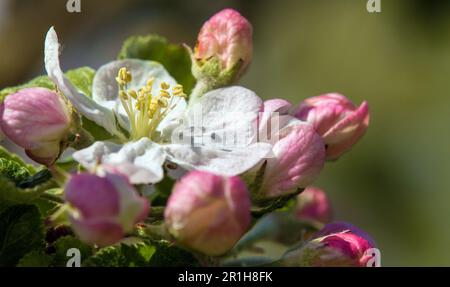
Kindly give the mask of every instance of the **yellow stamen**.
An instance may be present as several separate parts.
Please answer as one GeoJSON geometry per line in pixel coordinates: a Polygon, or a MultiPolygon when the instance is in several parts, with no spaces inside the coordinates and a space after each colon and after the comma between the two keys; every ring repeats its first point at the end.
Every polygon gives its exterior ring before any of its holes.
{"type": "Polygon", "coordinates": [[[128,95],[134,99],[137,99],[137,95],[138,96],[136,91],[134,90],[130,90],[129,92],[128,90],[128,95]]]}
{"type": "Polygon", "coordinates": [[[168,104],[168,102],[166,98],[161,98],[163,97],[159,98],[158,97],[158,102],[159,106],[163,108],[167,108],[168,104]]]}
{"type": "Polygon", "coordinates": [[[162,82],[160,86],[162,88],[160,89],[166,90],[170,88],[170,85],[168,83],[164,82],[162,82]]]}
{"type": "Polygon", "coordinates": [[[136,91],[137,90],[127,90],[127,86],[132,80],[132,73],[125,67],[119,69],[116,79],[119,89],[119,97],[124,108],[129,118],[131,127],[130,136],[132,140],[136,140],[145,137],[151,138],[160,122],[162,121],[169,111],[175,107],[172,102],[174,96],[181,97],[185,97],[182,85],[175,85],[170,91],[171,85],[163,81],[160,85],[159,95],[152,95],[153,86],[155,81],[153,77],[149,78],[145,85],[136,91]]]}
{"type": "Polygon", "coordinates": [[[151,91],[152,88],[155,80],[153,77],[151,78],[147,81],[146,86],[150,88],[151,91]]]}
{"type": "Polygon", "coordinates": [[[186,98],[187,98],[187,96],[184,92],[183,90],[183,86],[178,84],[172,89],[172,94],[175,96],[186,98]]]}
{"type": "Polygon", "coordinates": [[[158,96],[166,98],[170,98],[170,95],[168,91],[166,90],[160,90],[160,95],[158,96]]]}

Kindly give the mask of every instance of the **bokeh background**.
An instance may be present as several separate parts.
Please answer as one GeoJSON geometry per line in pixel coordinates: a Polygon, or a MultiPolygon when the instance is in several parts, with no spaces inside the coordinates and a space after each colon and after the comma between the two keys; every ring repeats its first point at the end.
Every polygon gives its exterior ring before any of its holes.
{"type": "Polygon", "coordinates": [[[64,45],[62,57],[63,70],[88,65],[96,69],[103,63],[115,59],[123,41],[128,35],[154,33],[162,34],[172,41],[194,45],[198,29],[209,16],[225,7],[234,7],[254,24],[254,61],[241,83],[255,91],[263,98],[282,97],[298,104],[303,98],[327,92],[342,92],[357,104],[364,100],[368,100],[371,111],[371,121],[369,131],[353,150],[335,162],[327,164],[316,185],[326,188],[334,205],[336,219],[352,222],[373,235],[382,253],[382,264],[386,266],[450,266],[450,15],[450,0],[381,0],[382,13],[369,14],[366,9],[367,0],[311,1],[217,0],[176,0],[152,1],[124,0],[107,1],[95,0],[81,0],[81,13],[70,14],[66,10],[66,0],[0,0],[0,88],[21,83],[43,72],[43,39],[48,28],[54,25],[64,45]]]}

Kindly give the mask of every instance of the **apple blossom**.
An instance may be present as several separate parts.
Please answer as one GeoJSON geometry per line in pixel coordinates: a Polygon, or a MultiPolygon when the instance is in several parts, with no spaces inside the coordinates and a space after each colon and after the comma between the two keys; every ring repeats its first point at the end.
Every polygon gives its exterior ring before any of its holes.
{"type": "Polygon", "coordinates": [[[246,69],[250,63],[252,58],[252,26],[247,19],[243,17],[240,13],[232,9],[225,9],[212,16],[209,20],[205,22],[199,33],[196,46],[194,50],[194,56],[197,65],[202,65],[213,57],[218,57],[222,69],[228,70],[233,68],[235,65],[239,65],[239,69],[237,76],[242,74],[246,69]]]}
{"type": "Polygon", "coordinates": [[[321,230],[315,234],[309,242],[299,249],[288,252],[284,257],[282,261],[282,265],[293,266],[336,267],[367,267],[374,255],[371,251],[375,248],[375,243],[368,234],[351,224],[340,222],[328,224],[321,230]]]}
{"type": "Polygon", "coordinates": [[[324,191],[316,187],[308,186],[302,193],[298,195],[297,200],[296,214],[298,218],[319,221],[317,222],[327,223],[331,221],[332,215],[331,205],[327,196],[324,191]]]}
{"type": "Polygon", "coordinates": [[[55,92],[45,88],[25,88],[13,94],[8,95],[0,107],[0,123],[1,129],[9,139],[19,146],[25,149],[27,155],[32,159],[37,162],[48,166],[53,164],[63,150],[68,140],[72,123],[71,110],[62,97],[55,92]]]}
{"type": "Polygon", "coordinates": [[[193,52],[189,47],[192,61],[192,72],[197,81],[197,83],[190,97],[190,103],[194,102],[206,92],[213,89],[229,85],[237,81],[244,73],[248,67],[251,61],[253,52],[253,42],[252,38],[253,28],[249,21],[238,12],[232,9],[224,9],[213,16],[207,21],[203,25],[198,35],[197,42],[193,52]]]}
{"type": "Polygon", "coordinates": [[[304,120],[313,124],[318,133],[322,136],[327,147],[327,159],[332,160],[336,159],[349,150],[356,144],[366,131],[368,127],[370,118],[368,104],[364,101],[358,108],[343,95],[335,93],[331,93],[309,98],[302,102],[298,108],[294,111],[294,115],[301,120],[304,120]]]}
{"type": "Polygon", "coordinates": [[[82,173],[71,176],[65,188],[65,198],[72,208],[70,215],[70,220],[75,233],[85,242],[102,246],[110,245],[122,239],[127,233],[132,231],[134,225],[145,218],[149,211],[149,204],[145,198],[140,197],[134,187],[129,183],[127,178],[116,174],[106,174],[103,177],[87,173],[82,173]]]}
{"type": "Polygon", "coordinates": [[[263,199],[272,198],[294,193],[300,188],[304,188],[310,184],[316,179],[323,167],[325,159],[325,151],[324,144],[321,138],[310,124],[300,121],[289,114],[291,104],[285,100],[279,99],[273,99],[264,102],[258,123],[259,125],[259,140],[272,143],[272,150],[273,156],[265,160],[265,164],[261,164],[252,170],[252,173],[262,174],[262,178],[255,178],[254,181],[261,181],[258,190],[252,191],[253,198],[258,200],[263,199]]]}
{"type": "Polygon", "coordinates": [[[196,105],[187,108],[182,89],[168,73],[160,63],[131,59],[114,61],[103,66],[98,70],[94,78],[92,99],[80,94],[64,75],[59,65],[59,45],[56,31],[52,28],[47,32],[45,54],[46,69],[49,76],[80,113],[109,132],[114,140],[96,142],[89,147],[74,153],[73,158],[89,169],[95,168],[98,163],[115,165],[130,164],[136,167],[129,169],[128,177],[133,178],[133,184],[159,182],[163,176],[163,164],[167,159],[186,169],[201,169],[226,175],[237,175],[253,167],[270,152],[270,144],[254,142],[256,131],[251,131],[243,145],[234,147],[219,145],[192,146],[191,142],[172,142],[181,131],[188,132],[194,129],[208,129],[212,135],[220,135],[228,133],[231,127],[237,135],[244,135],[255,120],[263,102],[256,94],[245,88],[236,86],[210,91],[201,98],[196,105]],[[196,118],[203,118],[203,123],[198,126],[196,118]],[[236,114],[241,115],[236,122],[236,114]]]}
{"type": "Polygon", "coordinates": [[[168,230],[180,243],[205,254],[214,256],[221,255],[231,249],[234,245],[247,230],[250,224],[250,200],[246,186],[239,177],[226,177],[200,171],[192,171],[181,179],[175,186],[168,201],[165,213],[165,220],[168,230]]]}

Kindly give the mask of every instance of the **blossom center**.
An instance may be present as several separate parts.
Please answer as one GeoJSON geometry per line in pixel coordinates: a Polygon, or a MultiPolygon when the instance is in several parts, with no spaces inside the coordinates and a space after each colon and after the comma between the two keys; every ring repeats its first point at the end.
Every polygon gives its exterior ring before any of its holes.
{"type": "Polygon", "coordinates": [[[178,84],[172,87],[167,83],[163,81],[160,85],[160,90],[154,93],[153,86],[155,80],[153,77],[149,78],[145,86],[137,90],[128,89],[128,85],[132,79],[132,74],[127,68],[123,67],[119,71],[116,79],[119,89],[119,97],[122,105],[129,119],[131,131],[130,136],[131,140],[137,140],[144,137],[151,138],[155,136],[156,130],[159,124],[164,118],[170,110],[174,109],[177,104],[172,102],[174,97],[188,98],[183,90],[183,86],[178,84]]]}

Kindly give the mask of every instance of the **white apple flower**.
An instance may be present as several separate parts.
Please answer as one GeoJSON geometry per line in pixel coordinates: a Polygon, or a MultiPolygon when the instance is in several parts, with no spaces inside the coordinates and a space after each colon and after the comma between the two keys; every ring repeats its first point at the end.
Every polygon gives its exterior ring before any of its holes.
{"type": "Polygon", "coordinates": [[[99,164],[112,167],[127,175],[132,183],[137,184],[156,183],[164,177],[163,163],[167,161],[174,163],[187,170],[198,169],[229,176],[240,174],[252,168],[271,152],[272,144],[256,142],[257,130],[251,128],[256,121],[263,103],[255,93],[245,88],[236,86],[210,91],[188,109],[182,89],[160,63],[133,59],[113,61],[99,68],[94,78],[92,99],[79,92],[64,75],[60,67],[59,58],[59,45],[56,33],[52,26],[47,34],[45,42],[45,66],[49,76],[77,110],[87,118],[102,127],[112,135],[113,141],[97,141],[89,147],[74,153],[73,158],[86,168],[92,170],[99,164]],[[234,132],[239,143],[229,144],[230,139],[221,138],[234,132]],[[198,143],[197,134],[200,130],[202,138],[208,138],[198,143]]]}

